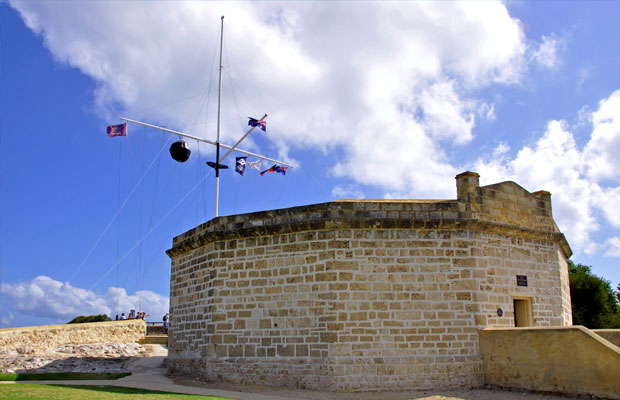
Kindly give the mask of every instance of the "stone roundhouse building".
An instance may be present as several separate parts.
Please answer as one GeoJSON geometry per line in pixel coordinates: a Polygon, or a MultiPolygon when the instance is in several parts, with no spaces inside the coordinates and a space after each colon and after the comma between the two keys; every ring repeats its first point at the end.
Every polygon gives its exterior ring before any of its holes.
{"type": "Polygon", "coordinates": [[[571,326],[571,309],[566,259],[571,255],[571,249],[552,218],[550,193],[543,191],[530,193],[512,181],[479,187],[479,174],[466,172],[456,176],[457,200],[347,200],[216,218],[176,237],[168,253],[172,260],[168,370],[212,380],[331,390],[373,390],[479,386],[484,382],[477,333],[484,327],[545,326],[571,326]]]}

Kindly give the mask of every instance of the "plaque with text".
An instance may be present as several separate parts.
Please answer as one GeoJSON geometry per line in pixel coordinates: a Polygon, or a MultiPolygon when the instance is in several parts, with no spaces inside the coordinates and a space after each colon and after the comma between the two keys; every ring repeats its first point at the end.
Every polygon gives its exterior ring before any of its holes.
{"type": "Polygon", "coordinates": [[[517,286],[526,287],[528,286],[528,282],[527,277],[526,275],[516,275],[517,285],[517,286]]]}

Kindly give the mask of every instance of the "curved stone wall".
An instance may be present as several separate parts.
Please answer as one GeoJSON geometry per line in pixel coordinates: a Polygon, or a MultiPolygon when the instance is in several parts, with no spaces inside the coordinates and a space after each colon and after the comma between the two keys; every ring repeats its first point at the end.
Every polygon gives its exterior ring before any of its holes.
{"type": "Polygon", "coordinates": [[[200,376],[204,379],[333,390],[387,390],[415,388],[480,386],[483,382],[482,364],[478,346],[478,330],[488,326],[514,326],[513,298],[518,296],[532,299],[532,322],[538,326],[563,326],[571,323],[566,262],[571,250],[552,220],[548,193],[530,194],[513,182],[478,188],[473,175],[463,175],[458,200],[430,201],[343,201],[217,218],[176,238],[168,253],[172,259],[171,292],[171,325],[169,333],[169,372],[200,376]],[[528,286],[518,286],[515,275],[528,275],[528,286]],[[520,212],[531,216],[516,224],[511,222],[520,212]]]}

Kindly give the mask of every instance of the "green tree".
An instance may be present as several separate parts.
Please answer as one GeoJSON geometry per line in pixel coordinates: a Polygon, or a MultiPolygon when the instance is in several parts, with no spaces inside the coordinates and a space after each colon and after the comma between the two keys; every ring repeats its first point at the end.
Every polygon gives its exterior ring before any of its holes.
{"type": "Polygon", "coordinates": [[[99,322],[103,322],[110,321],[112,320],[105,314],[100,315],[80,316],[78,316],[71,320],[68,324],[79,323],[99,322]]]}
{"type": "Polygon", "coordinates": [[[590,266],[579,264],[575,264],[569,260],[569,275],[573,321],[573,325],[582,325],[592,329],[609,329],[620,328],[620,306],[618,300],[618,295],[612,288],[611,283],[593,274],[590,266]]]}

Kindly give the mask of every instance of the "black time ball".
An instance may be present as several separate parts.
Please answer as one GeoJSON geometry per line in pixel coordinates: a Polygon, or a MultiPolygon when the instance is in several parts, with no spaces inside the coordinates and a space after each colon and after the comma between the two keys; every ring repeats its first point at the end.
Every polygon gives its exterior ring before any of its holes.
{"type": "Polygon", "coordinates": [[[188,144],[184,140],[180,140],[173,143],[170,147],[170,151],[171,157],[175,160],[179,162],[184,162],[188,160],[190,156],[191,152],[188,144]]]}

